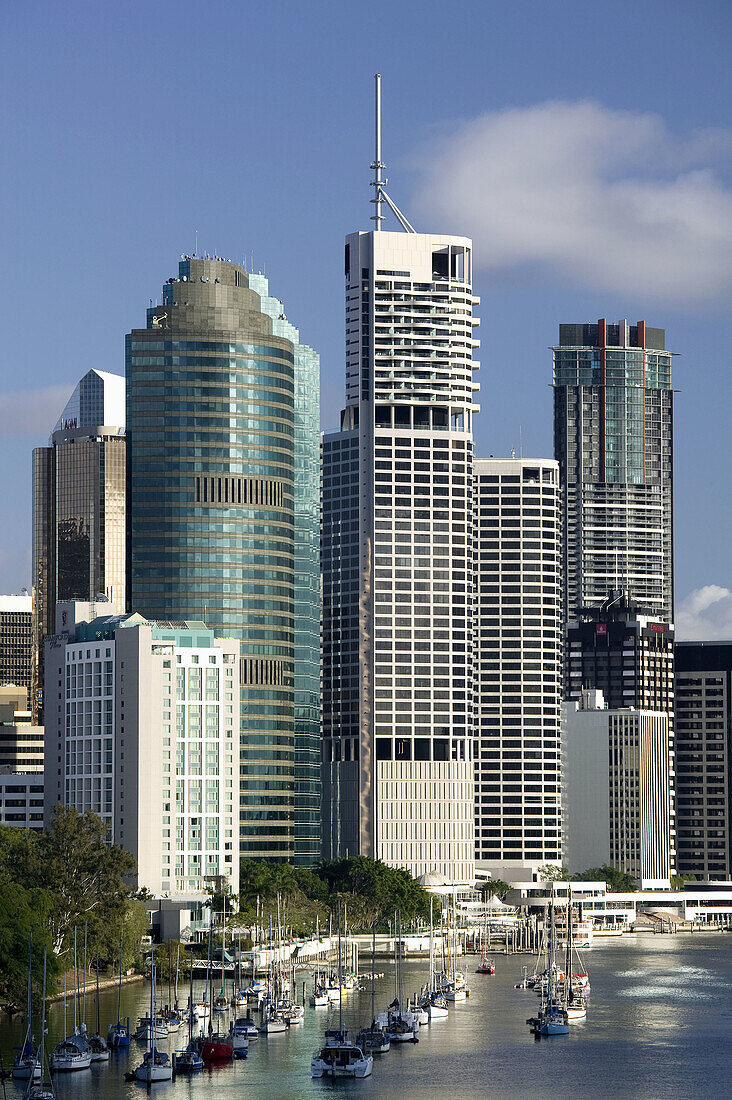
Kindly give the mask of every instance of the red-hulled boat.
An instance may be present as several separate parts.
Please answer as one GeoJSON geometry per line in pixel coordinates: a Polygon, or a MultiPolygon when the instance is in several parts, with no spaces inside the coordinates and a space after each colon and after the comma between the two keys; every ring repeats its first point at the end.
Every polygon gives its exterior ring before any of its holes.
{"type": "Polygon", "coordinates": [[[217,1033],[212,1033],[200,1038],[197,1045],[198,1051],[205,1063],[229,1060],[233,1059],[234,1051],[232,1042],[228,1035],[223,1036],[217,1033]]]}

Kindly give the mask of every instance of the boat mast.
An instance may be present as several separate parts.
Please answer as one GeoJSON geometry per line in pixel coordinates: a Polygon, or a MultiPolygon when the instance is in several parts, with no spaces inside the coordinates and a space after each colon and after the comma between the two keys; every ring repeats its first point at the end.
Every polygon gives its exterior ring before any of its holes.
{"type": "Polygon", "coordinates": [[[189,1051],[192,1046],[193,1024],[194,1011],[193,1010],[194,1003],[193,998],[193,950],[191,947],[190,958],[190,978],[189,1001],[189,1051]]]}
{"type": "Polygon", "coordinates": [[[41,1035],[40,1048],[41,1082],[43,1084],[45,1072],[45,1044],[46,1022],[46,987],[47,965],[47,948],[44,948],[43,984],[42,993],[41,1035]]]}
{"type": "Polygon", "coordinates": [[[376,934],[376,920],[374,919],[372,926],[372,961],[371,984],[372,1029],[375,1025],[375,956],[376,934]]]}
{"type": "Polygon", "coordinates": [[[154,1008],[155,992],[155,976],[154,953],[154,944],[151,942],[151,970],[150,993],[150,1020],[149,1024],[151,1073],[154,1065],[154,1047],[155,1025],[155,1013],[154,1008]]]}
{"type": "MultiPolygon", "coordinates": [[[[29,947],[28,991],[28,1002],[27,1006],[28,1016],[28,1038],[29,1036],[30,1057],[33,1058],[33,1017],[32,994],[32,931],[30,932],[29,947]]],[[[31,1081],[33,1076],[31,1072],[31,1081]]]]}
{"type": "Polygon", "coordinates": [[[74,930],[74,1034],[77,1034],[77,1026],[78,1022],[77,1017],[77,1005],[78,983],[77,952],[77,929],[75,925],[74,930]]]}
{"type": "Polygon", "coordinates": [[[123,939],[121,936],[120,945],[120,966],[119,973],[118,996],[118,1025],[121,1020],[121,1000],[122,978],[123,952],[123,939]]]}
{"type": "Polygon", "coordinates": [[[429,952],[429,989],[431,994],[434,987],[434,955],[433,932],[433,897],[430,895],[430,929],[429,952]]]}
{"type": "Polygon", "coordinates": [[[341,901],[339,897],[338,904],[338,973],[339,995],[339,1031],[342,1035],[343,1028],[342,997],[342,972],[341,949],[341,901]]]}
{"type": "Polygon", "coordinates": [[[96,961],[96,1034],[100,1035],[100,1016],[99,993],[99,953],[97,948],[96,961]]]}
{"type": "Polygon", "coordinates": [[[88,925],[85,920],[84,933],[84,984],[82,998],[82,1025],[86,1030],[86,1002],[87,972],[87,945],[88,925]]]}

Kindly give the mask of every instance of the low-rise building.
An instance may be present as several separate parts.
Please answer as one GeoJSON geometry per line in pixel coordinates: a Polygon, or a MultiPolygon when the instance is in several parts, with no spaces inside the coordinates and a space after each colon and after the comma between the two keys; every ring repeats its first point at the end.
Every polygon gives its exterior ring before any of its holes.
{"type": "Polygon", "coordinates": [[[43,776],[36,773],[19,772],[12,769],[0,768],[0,825],[42,830],[44,821],[44,793],[43,776]]]}
{"type": "Polygon", "coordinates": [[[44,772],[44,727],[33,725],[31,712],[28,708],[28,691],[26,687],[12,684],[0,685],[0,770],[7,770],[25,772],[44,772]]]}
{"type": "Polygon", "coordinates": [[[32,597],[25,592],[19,595],[0,595],[0,685],[11,683],[24,688],[30,693],[32,680],[32,597]]]}

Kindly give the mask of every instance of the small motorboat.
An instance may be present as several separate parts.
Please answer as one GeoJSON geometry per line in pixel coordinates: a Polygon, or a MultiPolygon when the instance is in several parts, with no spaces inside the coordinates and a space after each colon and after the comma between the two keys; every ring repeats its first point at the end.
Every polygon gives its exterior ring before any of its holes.
{"type": "Polygon", "coordinates": [[[386,1053],[390,1050],[390,1040],[388,1035],[384,1029],[375,1025],[368,1028],[364,1028],[358,1032],[356,1039],[356,1045],[360,1047],[366,1054],[379,1055],[386,1053]]]}
{"type": "Polygon", "coordinates": [[[130,1043],[129,1024],[129,1020],[125,1023],[120,1020],[117,1023],[110,1025],[107,1035],[107,1045],[112,1049],[118,1049],[124,1047],[129,1047],[130,1043]]]}
{"type": "Polygon", "coordinates": [[[204,1065],[203,1059],[196,1049],[190,1044],[184,1051],[175,1053],[173,1057],[173,1063],[176,1073],[191,1073],[203,1069],[204,1065]]]}

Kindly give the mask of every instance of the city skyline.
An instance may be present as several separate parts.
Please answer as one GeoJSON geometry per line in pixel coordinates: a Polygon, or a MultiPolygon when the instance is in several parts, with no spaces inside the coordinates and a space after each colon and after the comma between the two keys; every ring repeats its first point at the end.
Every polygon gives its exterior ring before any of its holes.
{"type": "MultiPolygon", "coordinates": [[[[40,26],[33,15],[11,22],[6,72],[16,88],[27,88],[28,73],[18,67],[31,42],[43,69],[26,98],[23,131],[7,120],[6,147],[19,174],[3,182],[18,219],[5,245],[18,257],[6,302],[11,315],[0,399],[1,452],[10,483],[28,484],[27,450],[44,442],[80,372],[89,368],[122,372],[119,338],[135,320],[140,294],[157,294],[157,273],[173,251],[198,251],[246,250],[248,267],[268,269],[291,314],[323,356],[323,427],[332,424],[340,404],[342,341],[340,239],[355,224],[368,226],[369,76],[376,66],[385,73],[385,157],[416,227],[470,234],[476,239],[474,288],[484,301],[482,388],[491,398],[478,425],[476,455],[551,456],[550,356],[558,322],[644,317],[667,330],[669,345],[684,356],[674,366],[677,400],[677,608],[692,637],[709,622],[709,635],[724,636],[732,597],[724,552],[729,520],[713,501],[723,496],[726,455],[724,380],[718,380],[729,274],[704,233],[698,211],[707,212],[723,245],[730,121],[724,87],[730,76],[713,60],[729,15],[703,4],[692,19],[681,11],[632,13],[637,35],[625,41],[623,73],[607,68],[599,91],[588,53],[579,44],[611,23],[577,6],[563,31],[573,64],[550,68],[540,56],[561,31],[539,10],[527,37],[519,15],[504,12],[500,51],[489,18],[461,17],[416,30],[418,44],[431,56],[460,37],[470,65],[490,47],[493,69],[477,68],[451,92],[449,104],[421,79],[421,62],[397,49],[398,35],[344,58],[323,49],[361,24],[359,12],[330,17],[324,43],[319,15],[292,14],[277,45],[294,65],[276,93],[268,82],[258,121],[240,120],[256,173],[246,172],[244,189],[231,190],[243,163],[215,122],[203,144],[212,161],[198,180],[179,172],[162,208],[155,200],[158,178],[147,171],[134,182],[116,150],[135,144],[135,164],[149,152],[161,181],[173,172],[183,146],[176,137],[160,146],[149,122],[133,135],[125,117],[159,86],[161,57],[147,44],[131,45],[139,81],[120,105],[98,68],[81,75],[72,65],[81,45],[100,47],[113,59],[120,48],[109,27],[85,22],[80,41],[48,54],[61,25],[40,26]],[[636,263],[627,238],[636,223],[601,172],[579,138],[605,124],[609,135],[600,150],[627,192],[652,205],[670,227],[663,265],[685,269],[675,282],[636,263]],[[566,190],[553,190],[545,212],[547,238],[522,241],[505,183],[530,202],[527,180],[559,175],[536,133],[552,137],[580,187],[577,226],[567,217],[566,190]],[[488,173],[481,205],[462,188],[458,172],[496,149],[504,150],[499,175],[488,173]],[[33,344],[21,339],[37,302],[28,280],[61,265],[66,269],[46,302],[33,344]],[[69,151],[64,165],[54,159],[53,190],[45,181],[51,139],[45,112],[52,85],[54,100],[67,108],[55,124],[69,151]],[[599,275],[577,247],[577,233],[603,248],[614,239],[611,272],[599,275]],[[314,205],[304,182],[320,159],[318,200],[314,205]],[[282,147],[264,141],[273,114],[280,118],[282,147]],[[90,82],[99,82],[99,94],[81,115],[77,109],[90,82]],[[681,66],[704,49],[708,63],[677,77],[681,66]],[[303,176],[278,173],[286,147],[303,176]],[[460,228],[445,213],[445,195],[459,200],[460,228]],[[329,147],[333,125],[343,135],[337,158],[329,147]],[[73,167],[83,155],[88,174],[81,187],[73,167]],[[624,257],[629,277],[622,290],[616,272],[624,257]],[[640,45],[651,28],[658,55],[640,45]],[[503,236],[497,233],[491,208],[507,222],[503,236]],[[110,127],[95,125],[101,107],[110,113],[110,127]],[[106,280],[104,269],[114,255],[116,279],[106,280]],[[527,168],[520,156],[529,146],[536,161],[527,168]],[[19,182],[35,167],[27,196],[19,182]],[[644,65],[631,64],[640,49],[644,65]],[[364,80],[353,80],[361,62],[364,80]]],[[[16,591],[30,582],[30,514],[20,489],[11,497],[13,513],[0,554],[0,589],[16,591]]],[[[203,65],[222,44],[207,27],[196,39],[197,62],[203,65]]],[[[267,47],[247,65],[252,86],[273,58],[267,47]]],[[[183,54],[192,12],[184,4],[174,35],[183,54]]],[[[204,109],[195,97],[188,104],[188,133],[204,109]]],[[[406,5],[389,8],[398,29],[407,19],[406,5]]],[[[181,78],[164,57],[160,72],[175,82],[181,78]]],[[[255,17],[248,33],[264,36],[263,17],[255,17]]]]}

